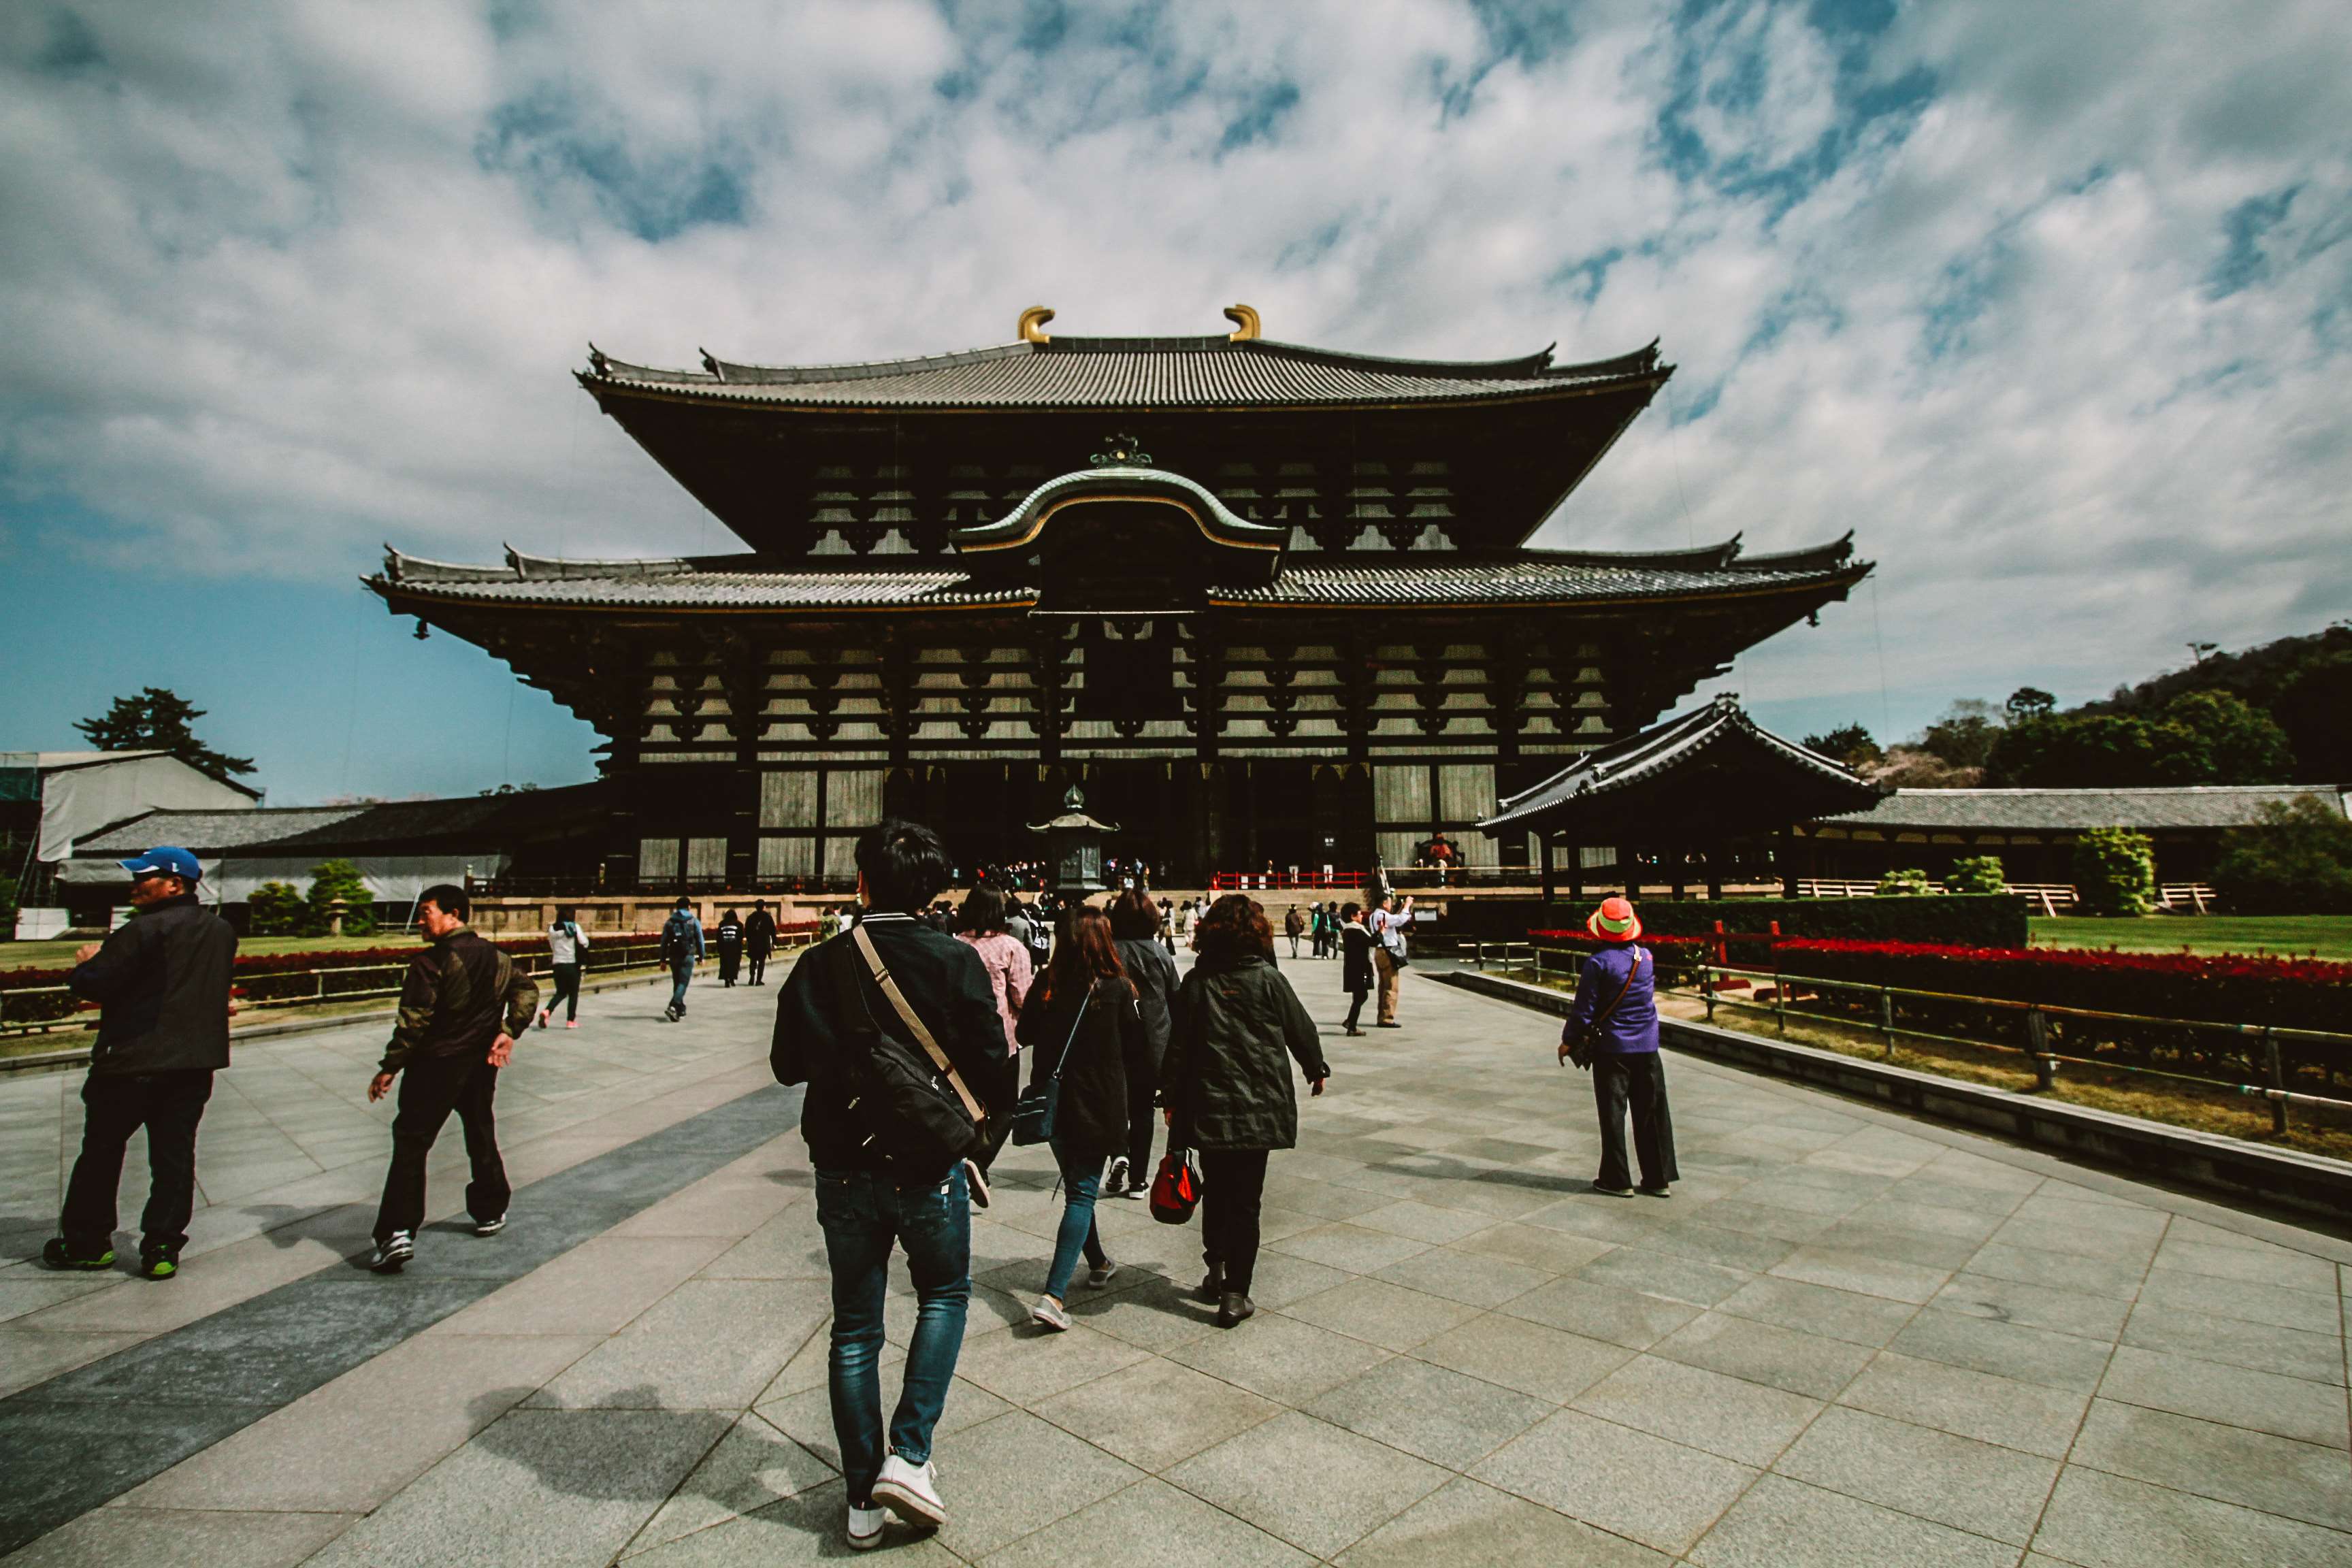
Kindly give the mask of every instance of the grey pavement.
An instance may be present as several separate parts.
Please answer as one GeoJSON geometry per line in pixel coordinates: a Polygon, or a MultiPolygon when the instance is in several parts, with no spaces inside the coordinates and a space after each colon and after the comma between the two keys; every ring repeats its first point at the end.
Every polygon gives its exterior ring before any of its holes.
{"type": "MultiPolygon", "coordinates": [[[[2136,1564],[2352,1563],[2352,1428],[2347,1419],[2345,1243],[1691,1058],[1668,1058],[1685,1179],[1670,1200],[1614,1200],[1586,1190],[1597,1154],[1586,1080],[1552,1064],[1553,1021],[1408,975],[1402,1029],[1340,1038],[1336,963],[1286,963],[1325,1032],[1336,1077],[1270,1174],[1256,1320],[1223,1332],[1183,1293],[1199,1271],[1197,1230],[1154,1225],[1140,1204],[1106,1203],[1104,1234],[1125,1268],[1108,1291],[1076,1290],[1070,1333],[1043,1337],[1026,1323],[1058,1210],[1041,1151],[1008,1151],[994,1206],[975,1221],[973,1310],[937,1456],[952,1517],[935,1537],[891,1530],[893,1555],[920,1563],[1259,1563],[2136,1564]]],[[[777,1135],[30,1544],[10,1563],[769,1563],[841,1556],[841,1497],[824,1388],[826,1279],[797,1133],[777,1135]]],[[[361,1104],[373,1027],[242,1049],[204,1133],[205,1208],[184,1279],[164,1287],[0,1271],[0,1389],[39,1384],[338,1263],[359,1246],[384,1151],[384,1110],[361,1104]]],[[[702,991],[687,1026],[651,1023],[654,992],[607,994],[593,1028],[530,1040],[501,1098],[518,1176],[542,1180],[723,1106],[763,1083],[769,993],[702,991]]],[[[13,1236],[44,1229],[69,1141],[72,1077],[0,1085],[0,1153],[13,1236]]],[[[460,1238],[436,1236],[411,1275],[461,1269],[460,1238]]],[[[888,1333],[902,1345],[911,1312],[901,1271],[888,1333]]],[[[446,1211],[463,1180],[445,1156],[434,1192],[446,1211]]]]}

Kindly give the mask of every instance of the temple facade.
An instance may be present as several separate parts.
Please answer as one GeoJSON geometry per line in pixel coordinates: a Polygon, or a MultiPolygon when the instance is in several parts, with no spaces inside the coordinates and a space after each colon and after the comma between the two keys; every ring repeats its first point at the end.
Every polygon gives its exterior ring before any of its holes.
{"type": "Polygon", "coordinates": [[[1411,361],[1300,347],[1260,338],[1255,311],[1235,306],[1231,333],[1192,338],[1073,338],[1048,333],[1049,310],[1024,311],[1015,342],[964,353],[846,366],[646,368],[592,352],[583,388],[749,547],[728,556],[577,562],[508,553],[499,564],[457,565],[392,552],[369,584],[393,612],[480,646],[601,731],[612,810],[600,858],[606,887],[793,889],[845,880],[856,834],[887,813],[937,825],[965,868],[1037,855],[1029,829],[1078,784],[1094,816],[1120,826],[1115,852],[1186,884],[1217,871],[1409,865],[1418,845],[1442,831],[1486,865],[1529,866],[1530,836],[1473,834],[1498,800],[1555,773],[1577,753],[1639,730],[1748,647],[1843,597],[1869,570],[1843,540],[1781,554],[1746,554],[1737,540],[1693,550],[1554,551],[1525,544],[1673,374],[1654,347],[1599,363],[1411,361]]]}

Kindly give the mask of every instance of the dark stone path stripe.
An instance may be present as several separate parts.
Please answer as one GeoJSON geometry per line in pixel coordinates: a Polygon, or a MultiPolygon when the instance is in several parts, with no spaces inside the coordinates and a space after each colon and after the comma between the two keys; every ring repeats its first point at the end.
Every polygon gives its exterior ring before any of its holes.
{"type": "Polygon", "coordinates": [[[16,1549],[207,1447],[796,1126],[800,1090],[767,1086],[518,1190],[514,1227],[494,1241],[459,1246],[449,1226],[430,1227],[410,1272],[384,1279],[365,1272],[362,1258],[335,1265],[0,1400],[0,1555],[16,1549]]]}

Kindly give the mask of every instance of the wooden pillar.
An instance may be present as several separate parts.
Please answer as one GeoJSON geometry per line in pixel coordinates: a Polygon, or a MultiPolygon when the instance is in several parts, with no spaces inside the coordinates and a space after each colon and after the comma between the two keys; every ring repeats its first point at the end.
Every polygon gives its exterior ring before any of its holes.
{"type": "Polygon", "coordinates": [[[1572,841],[1567,844],[1569,897],[1571,902],[1580,902],[1583,897],[1581,868],[1581,842],[1572,841]]]}
{"type": "Polygon", "coordinates": [[[1785,900],[1794,900],[1799,896],[1798,886],[1797,846],[1793,827],[1783,827],[1775,836],[1776,858],[1780,863],[1782,887],[1781,897],[1785,900]]]}
{"type": "Polygon", "coordinates": [[[1555,900],[1555,877],[1552,833],[1548,829],[1538,834],[1541,864],[1541,882],[1542,900],[1547,907],[1555,900]]]}
{"type": "Polygon", "coordinates": [[[1723,888],[1722,863],[1726,853],[1725,847],[1719,842],[1709,846],[1706,851],[1708,895],[1710,901],[1719,901],[1724,898],[1723,888]]]}

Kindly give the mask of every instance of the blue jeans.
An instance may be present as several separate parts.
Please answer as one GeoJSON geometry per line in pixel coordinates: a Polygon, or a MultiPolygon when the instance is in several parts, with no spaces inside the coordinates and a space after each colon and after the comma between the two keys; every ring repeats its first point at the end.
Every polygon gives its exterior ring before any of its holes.
{"type": "Polygon", "coordinates": [[[965,1175],[960,1165],[936,1186],[899,1188],[877,1172],[818,1170],[816,1184],[817,1212],[831,1267],[834,1312],[828,1365],[831,1409],[850,1502],[866,1507],[885,1455],[877,1362],[884,1344],[884,1312],[893,1242],[904,1247],[919,1303],[900,1395],[888,1428],[888,1450],[919,1467],[930,1458],[932,1432],[944,1406],[961,1350],[970,1295],[970,1205],[965,1175]]]}
{"type": "Polygon", "coordinates": [[[690,959],[680,958],[673,961],[670,967],[674,984],[669,1007],[681,1016],[686,1010],[686,994],[695,966],[690,959]]]}
{"type": "Polygon", "coordinates": [[[1044,1292],[1058,1300],[1066,1300],[1067,1290],[1082,1249],[1089,1265],[1099,1268],[1107,1259],[1095,1223],[1095,1210],[1103,1167],[1102,1159],[1087,1160],[1067,1153],[1057,1142],[1053,1148],[1064,1184],[1065,1205],[1058,1227],[1055,1252],[1044,1292]]]}

